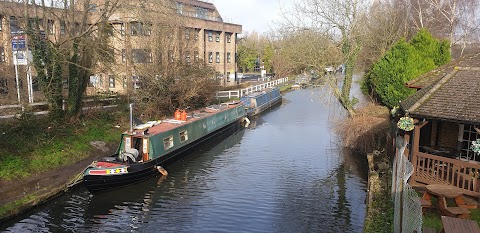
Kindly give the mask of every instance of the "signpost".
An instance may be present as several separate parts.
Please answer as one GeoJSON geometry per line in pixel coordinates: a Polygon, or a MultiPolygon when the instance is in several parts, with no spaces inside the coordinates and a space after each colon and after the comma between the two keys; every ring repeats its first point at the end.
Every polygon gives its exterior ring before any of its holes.
{"type": "Polygon", "coordinates": [[[21,104],[20,86],[18,74],[18,66],[23,65],[27,66],[26,69],[27,73],[28,99],[29,103],[33,103],[33,94],[32,81],[30,73],[30,69],[28,65],[30,59],[32,61],[32,55],[28,48],[26,39],[28,39],[23,31],[19,30],[11,33],[12,39],[11,41],[12,43],[13,62],[15,67],[15,76],[16,80],[17,96],[19,104],[21,104]]]}

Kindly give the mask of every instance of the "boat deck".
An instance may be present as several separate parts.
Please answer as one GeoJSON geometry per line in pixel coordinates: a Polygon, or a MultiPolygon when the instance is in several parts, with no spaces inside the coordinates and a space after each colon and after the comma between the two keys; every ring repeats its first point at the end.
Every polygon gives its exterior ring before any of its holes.
{"type": "Polygon", "coordinates": [[[164,119],[166,120],[148,122],[139,126],[135,127],[132,135],[145,135],[152,134],[152,135],[171,130],[175,128],[179,127],[186,123],[190,123],[201,119],[206,118],[219,112],[225,111],[225,110],[237,107],[242,104],[240,101],[232,101],[230,102],[223,103],[219,105],[213,105],[197,110],[187,113],[187,120],[183,121],[174,119],[164,119]]]}

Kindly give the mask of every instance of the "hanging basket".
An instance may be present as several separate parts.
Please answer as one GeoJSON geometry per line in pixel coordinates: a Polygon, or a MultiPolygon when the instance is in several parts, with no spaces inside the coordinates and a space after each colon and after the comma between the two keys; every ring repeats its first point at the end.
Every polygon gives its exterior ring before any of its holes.
{"type": "Polygon", "coordinates": [[[472,141],[471,149],[474,153],[479,154],[480,154],[480,139],[475,140],[477,141],[472,141]]]}
{"type": "Polygon", "coordinates": [[[407,131],[412,131],[414,128],[414,122],[413,118],[406,116],[405,117],[401,117],[397,124],[397,127],[402,130],[407,131]]]}

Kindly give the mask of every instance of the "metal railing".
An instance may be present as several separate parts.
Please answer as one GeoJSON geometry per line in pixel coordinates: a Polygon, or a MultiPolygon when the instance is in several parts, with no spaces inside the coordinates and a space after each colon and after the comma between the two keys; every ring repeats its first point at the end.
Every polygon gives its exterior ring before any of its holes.
{"type": "Polygon", "coordinates": [[[239,98],[264,89],[288,82],[288,77],[284,78],[278,79],[272,81],[260,84],[242,89],[227,91],[219,91],[216,93],[216,97],[219,98],[239,98]]]}

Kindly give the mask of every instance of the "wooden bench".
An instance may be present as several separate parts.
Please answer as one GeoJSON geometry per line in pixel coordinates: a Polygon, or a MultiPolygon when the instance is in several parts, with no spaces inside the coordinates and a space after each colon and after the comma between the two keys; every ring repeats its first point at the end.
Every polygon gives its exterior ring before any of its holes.
{"type": "Polygon", "coordinates": [[[473,220],[454,218],[446,216],[441,216],[443,228],[441,231],[443,233],[467,233],[480,232],[480,228],[478,226],[477,222],[473,221],[473,220]]]}
{"type": "Polygon", "coordinates": [[[464,196],[463,201],[463,203],[458,203],[458,206],[461,207],[468,209],[476,209],[478,207],[479,203],[473,199],[469,197],[464,196]]]}
{"type": "Polygon", "coordinates": [[[448,207],[446,202],[446,198],[444,197],[442,197],[440,201],[439,199],[439,202],[442,202],[440,206],[439,204],[440,210],[440,211],[444,213],[445,215],[453,217],[460,217],[458,218],[468,219],[470,216],[470,210],[466,208],[458,206],[454,207],[448,207]]]}

